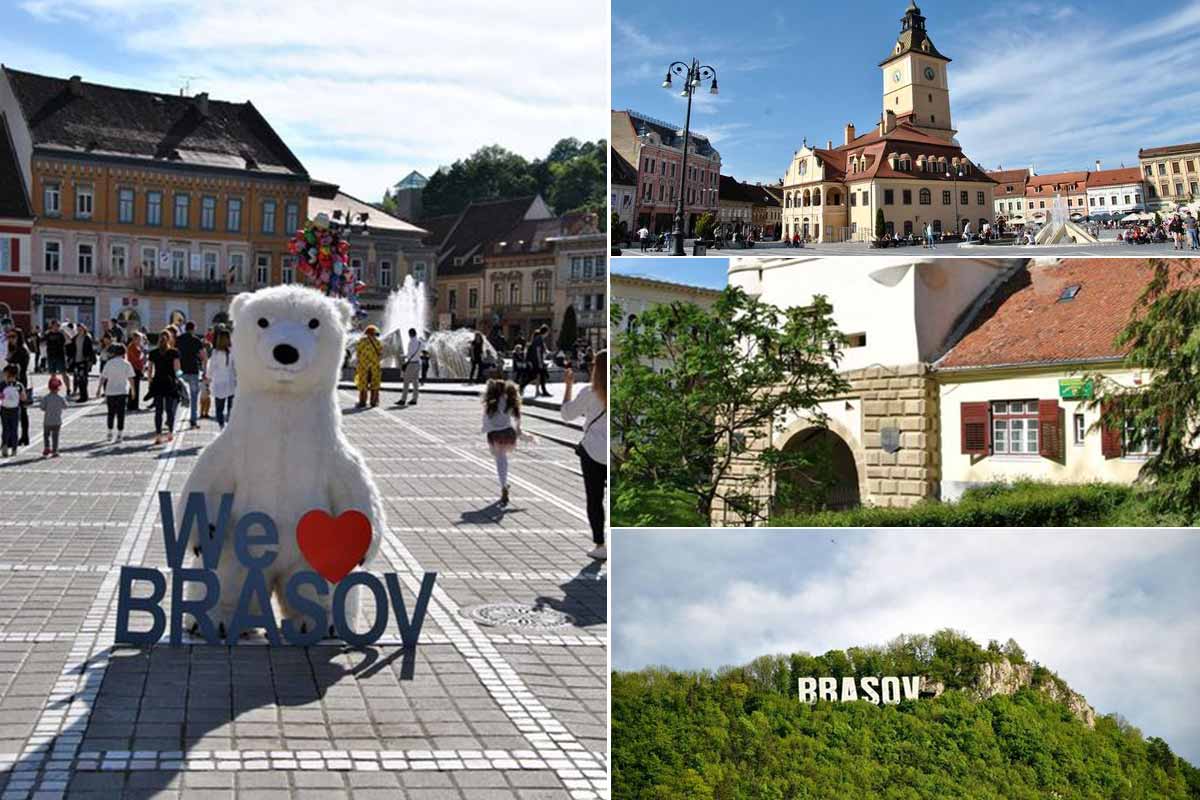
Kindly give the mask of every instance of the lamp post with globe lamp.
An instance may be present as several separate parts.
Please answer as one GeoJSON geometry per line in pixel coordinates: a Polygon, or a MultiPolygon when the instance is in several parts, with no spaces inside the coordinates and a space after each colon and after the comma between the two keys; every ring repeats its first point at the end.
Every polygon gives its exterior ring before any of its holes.
{"type": "Polygon", "coordinates": [[[684,212],[686,172],[690,127],[690,118],[693,95],[704,81],[711,81],[710,93],[714,95],[718,94],[718,87],[715,69],[706,65],[701,65],[694,58],[690,64],[678,61],[669,65],[662,87],[667,89],[672,88],[672,75],[684,78],[684,87],[680,94],[687,99],[679,193],[674,223],[672,256],[685,256],[683,243],[684,235],[684,212]]]}

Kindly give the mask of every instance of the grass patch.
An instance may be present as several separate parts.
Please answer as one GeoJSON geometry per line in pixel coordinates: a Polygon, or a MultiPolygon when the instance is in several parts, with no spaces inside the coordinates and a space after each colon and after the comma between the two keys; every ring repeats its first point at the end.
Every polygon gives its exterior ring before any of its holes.
{"type": "Polygon", "coordinates": [[[1131,526],[1178,524],[1150,512],[1140,491],[1129,485],[1098,483],[1069,485],[1030,481],[991,484],[970,489],[956,502],[923,501],[910,508],[863,507],[855,510],[779,515],[772,518],[770,525],[780,527],[901,527],[915,526],[960,527],[1131,526]]]}
{"type": "Polygon", "coordinates": [[[710,523],[696,511],[696,502],[694,497],[672,488],[618,488],[614,485],[612,494],[613,500],[611,515],[611,527],[705,527],[710,523]]]}

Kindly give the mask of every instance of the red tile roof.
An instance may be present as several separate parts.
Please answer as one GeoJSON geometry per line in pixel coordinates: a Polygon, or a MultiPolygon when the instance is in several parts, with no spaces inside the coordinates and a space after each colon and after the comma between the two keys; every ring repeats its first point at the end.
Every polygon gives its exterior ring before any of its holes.
{"type": "MultiPolygon", "coordinates": [[[[845,174],[845,181],[855,181],[876,178],[898,178],[933,181],[958,180],[946,177],[942,172],[921,172],[916,167],[917,158],[922,155],[965,159],[961,147],[944,139],[920,131],[907,122],[901,122],[893,130],[881,135],[876,125],[867,133],[857,137],[848,144],[829,150],[816,150],[817,155],[828,164],[833,163],[838,171],[845,174]],[[893,152],[912,156],[913,167],[911,171],[892,169],[888,155],[893,152]],[[868,168],[854,173],[847,173],[848,158],[852,154],[868,157],[868,168]]],[[[971,165],[971,173],[962,180],[988,182],[992,180],[979,166],[966,159],[971,165]]],[[[833,177],[827,167],[827,178],[833,177]]]]}
{"type": "MultiPolygon", "coordinates": [[[[1050,263],[1034,263],[1017,271],[980,310],[959,342],[937,363],[937,369],[948,370],[1002,366],[1083,363],[1123,358],[1127,350],[1115,346],[1115,337],[1124,328],[1154,271],[1151,261],[1143,259],[1071,259],[1050,263]],[[1080,287],[1074,299],[1059,301],[1064,288],[1075,285],[1080,287]]],[[[1186,260],[1168,261],[1180,281],[1184,279],[1186,260]]],[[[1200,289],[1200,282],[1192,270],[1185,275],[1200,289]]]]}
{"type": "Polygon", "coordinates": [[[1067,191],[1084,192],[1089,172],[1085,171],[1065,172],[1031,176],[1027,179],[1026,188],[1028,193],[1046,196],[1043,192],[1036,191],[1040,188],[1045,188],[1054,191],[1054,186],[1058,185],[1064,187],[1059,191],[1067,191]],[[1075,189],[1068,188],[1070,184],[1077,184],[1075,189]]]}
{"type": "Polygon", "coordinates": [[[987,175],[1000,185],[994,191],[994,198],[1000,198],[1024,195],[1025,185],[1030,173],[1026,169],[987,171],[987,175]],[[1012,192],[1008,191],[1008,186],[1012,186],[1012,192]]]}
{"type": "Polygon", "coordinates": [[[1087,180],[1087,188],[1093,188],[1138,183],[1142,180],[1141,170],[1137,167],[1129,167],[1098,171],[1090,173],[1087,180]]]}
{"type": "Polygon", "coordinates": [[[1139,158],[1149,158],[1200,151],[1200,142],[1191,143],[1167,146],[1139,149],[1139,158]]]}

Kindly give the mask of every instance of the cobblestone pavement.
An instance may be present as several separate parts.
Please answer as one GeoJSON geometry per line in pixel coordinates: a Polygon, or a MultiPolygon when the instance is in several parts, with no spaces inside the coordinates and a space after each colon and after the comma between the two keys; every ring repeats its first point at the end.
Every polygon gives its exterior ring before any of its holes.
{"type": "MultiPolygon", "coordinates": [[[[1172,242],[1136,245],[1115,241],[1115,231],[1102,231],[1101,240],[1098,244],[1045,246],[987,245],[951,243],[940,243],[930,251],[918,245],[893,249],[873,249],[867,242],[809,243],[800,249],[787,247],[778,242],[758,242],[750,249],[724,248],[709,248],[705,254],[709,257],[761,257],[792,256],[798,257],[871,255],[876,256],[1020,258],[1057,257],[1127,257],[1131,258],[1168,257],[1189,257],[1196,255],[1195,251],[1175,250],[1172,242]]],[[[670,252],[641,252],[638,243],[622,248],[621,257],[663,257],[670,252]]],[[[688,239],[685,248],[685,254],[691,256],[693,240],[688,239]]]]}
{"type": "MultiPolygon", "coordinates": [[[[411,603],[425,570],[439,573],[420,643],[414,652],[402,648],[393,622],[376,646],[354,650],[333,642],[307,648],[269,647],[255,640],[235,647],[196,645],[113,648],[118,569],[128,563],[165,568],[156,492],[181,488],[199,452],[217,433],[214,421],[178,434],[170,446],[152,448],[152,413],[130,415],[123,444],[104,443],[104,409],[96,401],[67,410],[59,459],[41,458],[40,411],[31,413],[33,443],[0,467],[0,798],[242,797],[578,800],[607,797],[607,572],[585,556],[590,546],[579,466],[571,449],[547,439],[514,453],[511,466],[512,505],[501,510],[491,457],[479,432],[479,405],[474,398],[424,395],[416,407],[352,411],[353,395],[343,392],[346,431],[367,458],[386,501],[389,527],[372,571],[398,573],[411,603]],[[480,623],[479,605],[517,603],[533,611],[506,625],[480,623]]],[[[568,441],[579,435],[542,411],[528,417],[526,427],[568,441]]],[[[365,609],[357,629],[370,627],[372,610],[365,609]]]]}

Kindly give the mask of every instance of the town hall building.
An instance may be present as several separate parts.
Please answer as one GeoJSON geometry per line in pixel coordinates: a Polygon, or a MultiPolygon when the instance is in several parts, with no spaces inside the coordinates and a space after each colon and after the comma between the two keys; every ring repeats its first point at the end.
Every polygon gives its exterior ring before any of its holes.
{"type": "Polygon", "coordinates": [[[821,242],[873,240],[878,215],[881,210],[886,235],[921,234],[928,223],[936,233],[962,231],[969,222],[975,232],[992,218],[994,179],[965,155],[955,136],[950,109],[948,73],[949,58],[938,51],[927,33],[924,15],[912,1],[901,21],[901,32],[890,54],[879,64],[883,77],[882,111],[878,124],[860,135],[852,123],[846,124],[842,144],[836,148],[830,139],[824,149],[806,142],[794,154],[785,176],[783,190],[783,235],[821,242]]]}

